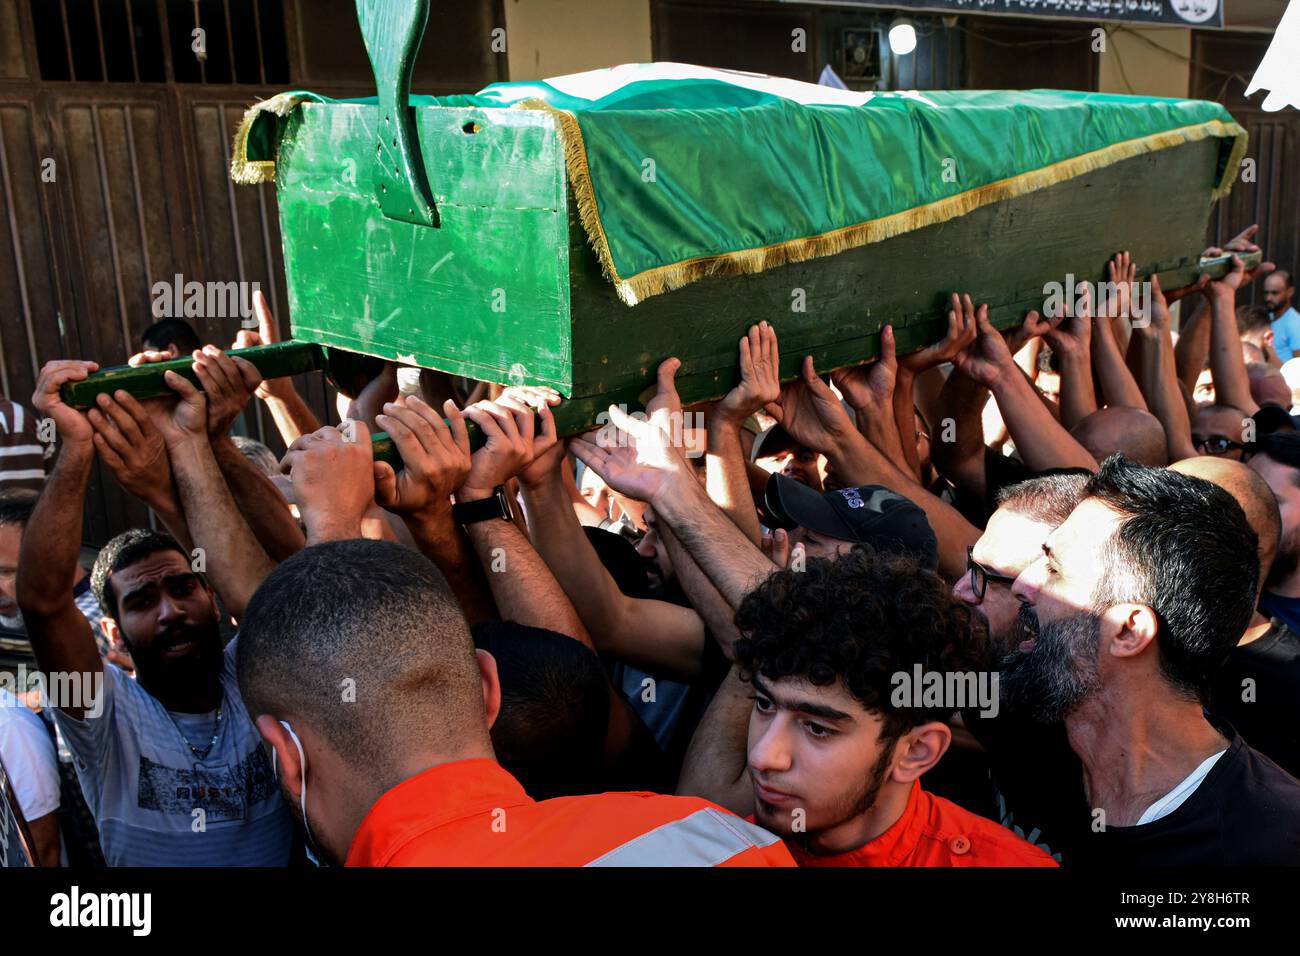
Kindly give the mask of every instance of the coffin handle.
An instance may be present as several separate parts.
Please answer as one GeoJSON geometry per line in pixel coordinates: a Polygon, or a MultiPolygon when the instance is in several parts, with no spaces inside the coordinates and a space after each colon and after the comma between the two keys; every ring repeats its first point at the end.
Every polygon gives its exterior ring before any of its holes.
{"type": "Polygon", "coordinates": [[[358,18],[376,81],[378,96],[378,110],[375,133],[374,193],[384,216],[394,220],[435,227],[440,224],[422,159],[410,99],[412,72],[429,14],[429,0],[356,0],[358,18]]]}

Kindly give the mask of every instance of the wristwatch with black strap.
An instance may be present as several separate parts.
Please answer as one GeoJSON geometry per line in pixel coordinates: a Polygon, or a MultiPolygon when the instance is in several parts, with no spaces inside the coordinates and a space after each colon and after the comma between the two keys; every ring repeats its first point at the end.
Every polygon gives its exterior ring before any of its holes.
{"type": "Polygon", "coordinates": [[[498,485],[493,490],[493,494],[488,497],[464,502],[458,501],[453,505],[452,514],[454,521],[460,525],[465,526],[494,519],[512,520],[510,504],[504,485],[498,485]]]}

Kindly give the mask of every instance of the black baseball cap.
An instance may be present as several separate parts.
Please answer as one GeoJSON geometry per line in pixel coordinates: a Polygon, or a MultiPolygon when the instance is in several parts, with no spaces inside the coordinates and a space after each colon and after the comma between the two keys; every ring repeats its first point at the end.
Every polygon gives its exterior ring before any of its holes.
{"type": "Polygon", "coordinates": [[[908,498],[879,485],[865,485],[821,493],[796,480],[776,473],[769,480],[764,493],[764,507],[771,526],[789,529],[800,527],[834,538],[868,545],[877,550],[914,557],[930,570],[938,569],[937,539],[922,509],[908,498]]]}

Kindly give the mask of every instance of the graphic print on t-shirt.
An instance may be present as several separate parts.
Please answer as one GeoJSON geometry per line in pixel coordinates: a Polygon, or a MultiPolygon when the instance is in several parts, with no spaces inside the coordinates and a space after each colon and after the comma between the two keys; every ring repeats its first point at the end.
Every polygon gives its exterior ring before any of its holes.
{"type": "Polygon", "coordinates": [[[141,754],[138,778],[138,805],[140,809],[191,816],[195,808],[202,808],[208,823],[242,820],[248,807],[275,795],[275,786],[271,768],[263,750],[259,748],[252,751],[231,770],[228,766],[173,768],[153,761],[141,754]]]}

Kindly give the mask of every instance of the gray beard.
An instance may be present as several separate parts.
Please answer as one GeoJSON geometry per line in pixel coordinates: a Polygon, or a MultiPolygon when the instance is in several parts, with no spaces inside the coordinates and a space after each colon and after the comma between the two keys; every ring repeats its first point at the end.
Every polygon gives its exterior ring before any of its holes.
{"type": "Polygon", "coordinates": [[[1048,724],[1061,721],[1101,686],[1098,666],[1100,619],[1089,610],[1040,626],[1032,608],[1025,604],[1021,610],[1022,621],[1032,633],[1037,632],[1037,642],[1030,652],[1015,651],[1003,658],[1000,669],[1000,677],[1003,700],[1011,711],[1024,714],[1041,723],[1048,724]]]}

